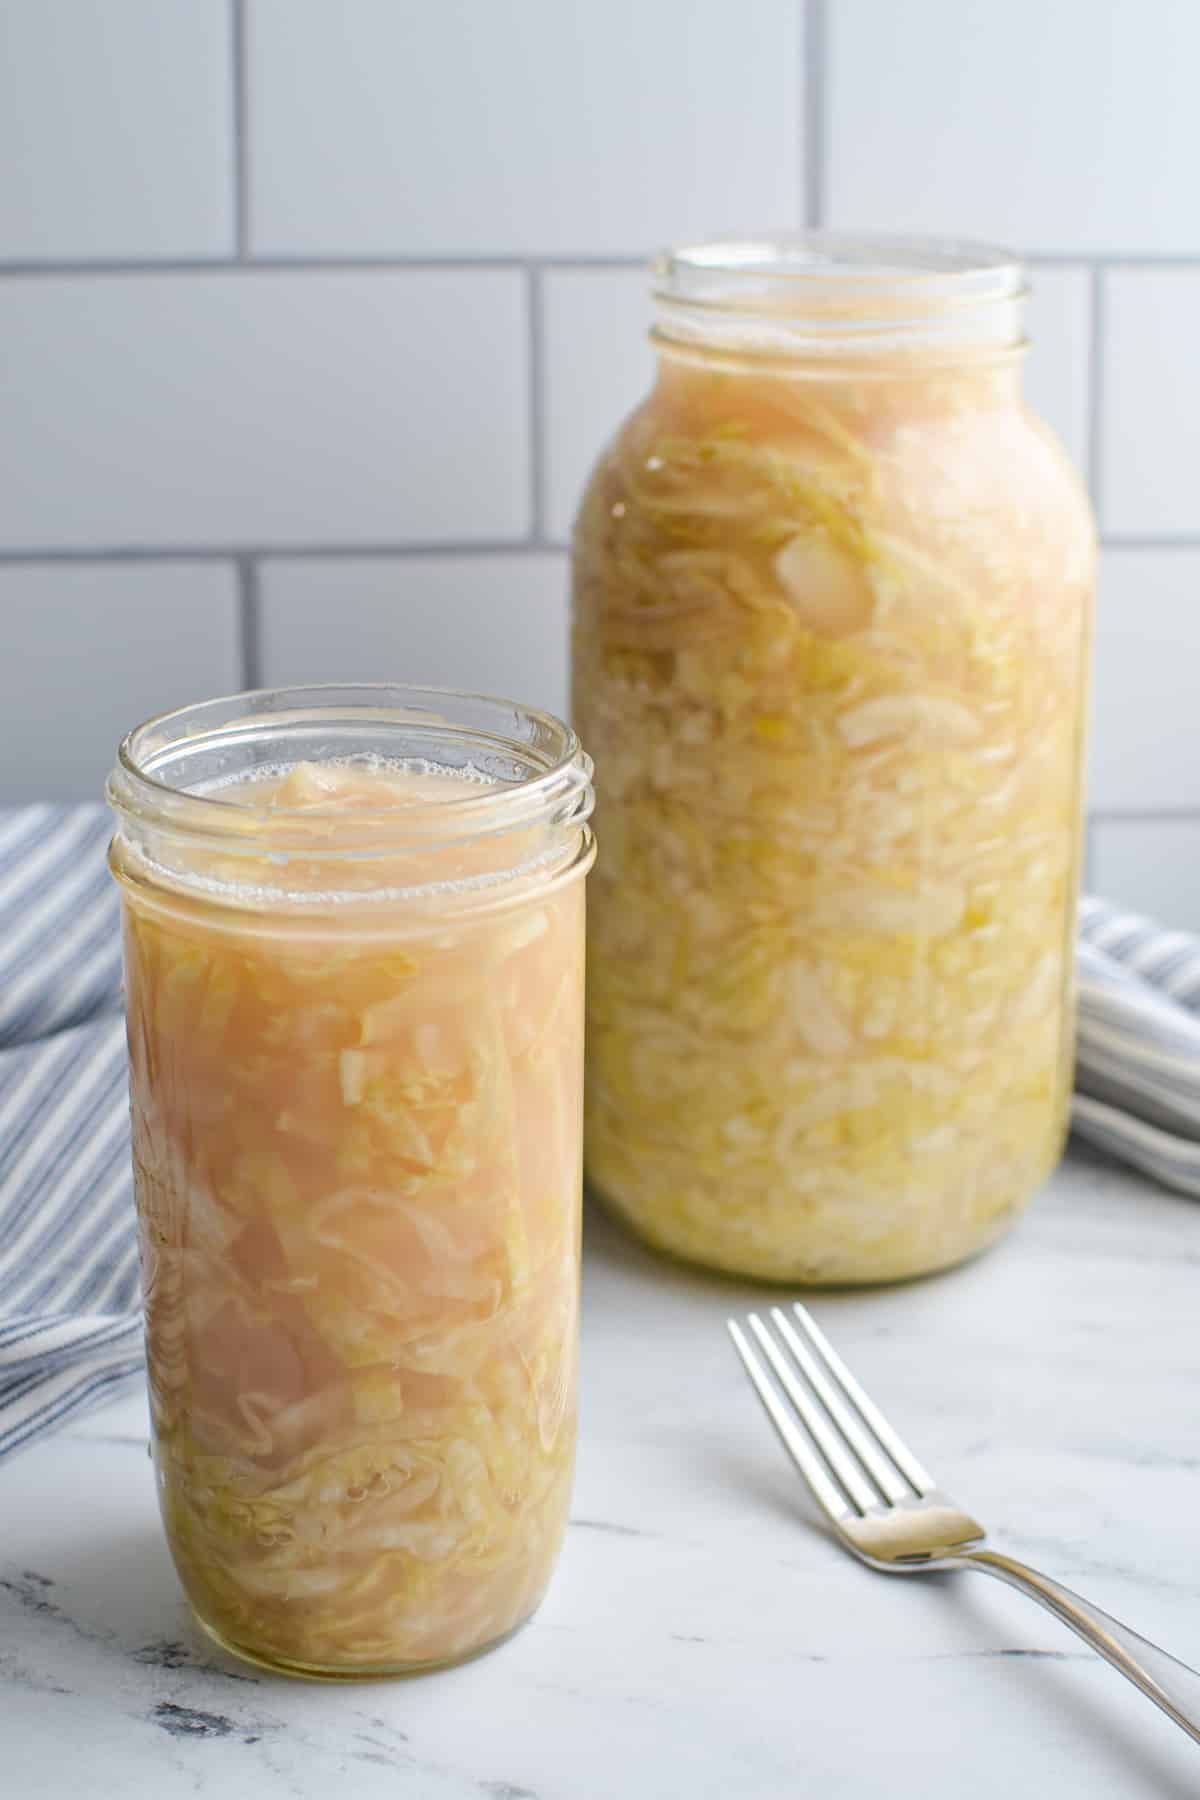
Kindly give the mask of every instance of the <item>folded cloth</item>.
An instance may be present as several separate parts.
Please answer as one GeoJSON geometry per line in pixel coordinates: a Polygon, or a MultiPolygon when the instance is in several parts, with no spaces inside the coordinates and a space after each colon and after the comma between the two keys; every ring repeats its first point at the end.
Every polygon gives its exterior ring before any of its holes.
{"type": "Polygon", "coordinates": [[[1072,1126],[1080,1137],[1181,1192],[1200,1196],[1200,938],[1166,928],[1149,919],[1122,911],[1102,900],[1087,895],[1081,900],[1077,948],[1077,1051],[1072,1126]]]}
{"type": "Polygon", "coordinates": [[[0,1458],[108,1395],[140,1372],[142,1358],[130,1155],[116,891],[104,862],[112,821],[103,806],[38,806],[0,812],[0,1458]]]}
{"type": "MultiPolygon", "coordinates": [[[[0,1458],[108,1396],[141,1372],[142,1356],[121,1001],[117,895],[104,862],[111,821],[103,806],[35,806],[0,812],[0,1458]]],[[[1086,897],[1081,905],[1078,951],[1078,1060],[1072,1123],[1081,1137],[1172,1187],[1200,1195],[1200,940],[1086,897]]]]}

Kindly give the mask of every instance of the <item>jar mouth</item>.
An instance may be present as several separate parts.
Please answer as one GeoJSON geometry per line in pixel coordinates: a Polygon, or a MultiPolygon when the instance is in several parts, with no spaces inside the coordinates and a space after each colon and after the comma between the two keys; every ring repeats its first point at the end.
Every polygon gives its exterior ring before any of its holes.
{"type": "Polygon", "coordinates": [[[1020,346],[1023,305],[1028,290],[1020,260],[1004,249],[962,241],[820,231],[721,239],[665,251],[652,262],[657,340],[762,351],[798,349],[873,354],[892,348],[1016,349],[1020,346]]]}
{"type": "Polygon", "coordinates": [[[311,823],[324,817],[335,825],[321,848],[322,860],[363,859],[445,848],[538,827],[584,827],[592,809],[591,763],[570,726],[543,710],[454,689],[383,683],[283,686],[228,695],[175,709],[138,725],[123,738],[105,791],[124,833],[163,833],[224,854],[253,849],[256,828],[270,820],[272,852],[312,853],[311,823]],[[308,803],[295,813],[262,804],[261,791],[250,784],[303,762],[382,770],[405,767],[463,777],[447,784],[447,796],[375,808],[359,806],[346,815],[339,806],[308,803]]]}

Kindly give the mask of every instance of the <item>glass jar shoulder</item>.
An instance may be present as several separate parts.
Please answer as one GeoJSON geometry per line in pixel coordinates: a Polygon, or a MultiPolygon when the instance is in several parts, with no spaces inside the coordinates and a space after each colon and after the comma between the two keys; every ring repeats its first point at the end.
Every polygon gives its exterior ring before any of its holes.
{"type": "Polygon", "coordinates": [[[603,588],[614,604],[623,592],[694,586],[703,574],[739,589],[784,600],[800,610],[800,624],[835,635],[863,628],[891,571],[953,592],[960,587],[1023,598],[1035,588],[1079,596],[1090,588],[1094,551],[1093,528],[1083,488],[1054,437],[1021,403],[1016,369],[1010,365],[891,375],[867,369],[820,378],[672,364],[666,361],[657,388],[626,422],[595,469],[580,510],[576,539],[578,584],[606,570],[603,588]]]}

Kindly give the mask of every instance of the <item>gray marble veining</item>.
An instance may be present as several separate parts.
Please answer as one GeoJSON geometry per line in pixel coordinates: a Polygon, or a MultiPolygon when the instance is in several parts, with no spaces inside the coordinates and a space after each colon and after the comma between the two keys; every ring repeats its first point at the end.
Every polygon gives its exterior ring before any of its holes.
{"type": "MultiPolygon", "coordinates": [[[[408,1683],[331,1687],[289,1682],[223,1660],[191,1626],[161,1537],[144,1440],[145,1397],[129,1397],[0,1468],[0,1792],[25,1800],[169,1800],[199,1794],[234,1800],[412,1797],[420,1800],[773,1800],[773,1796],[947,1800],[1200,1795],[1200,1752],[1114,1674],[1027,1601],[968,1576],[895,1583],[856,1566],[821,1533],[749,1395],[720,1326],[761,1293],[662,1264],[592,1213],[586,1253],[582,1440],[573,1519],[559,1576],[538,1619],[503,1651],[460,1670],[408,1683]]],[[[818,1296],[813,1305],[856,1370],[951,1490],[985,1520],[997,1542],[1074,1585],[1185,1660],[1200,1661],[1200,1208],[1076,1153],[1011,1240],[964,1270],[908,1288],[818,1296]]]]}

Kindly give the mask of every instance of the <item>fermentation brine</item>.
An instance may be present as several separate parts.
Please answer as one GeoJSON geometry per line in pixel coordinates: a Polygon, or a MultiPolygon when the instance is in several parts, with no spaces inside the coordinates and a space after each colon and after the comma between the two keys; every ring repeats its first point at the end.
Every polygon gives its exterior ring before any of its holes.
{"type": "Polygon", "coordinates": [[[588,764],[565,729],[543,716],[456,697],[367,690],[303,691],[214,703],[132,734],[109,789],[119,812],[112,862],[123,892],[133,1140],[156,1462],[167,1539],[199,1620],[229,1648],[273,1664],[329,1676],[395,1672],[456,1660],[503,1638],[532,1612],[547,1584],[565,1526],[574,1454],[580,1164],[584,873],[590,861],[588,764]]]}
{"type": "Polygon", "coordinates": [[[1071,951],[1078,862],[1093,533],[1082,488],[1050,435],[1021,400],[1021,274],[1004,257],[957,248],[815,237],[784,244],[718,244],[664,258],[656,270],[658,383],[600,461],[581,504],[574,554],[574,718],[596,758],[601,844],[590,917],[586,1168],[598,1193],[659,1247],[727,1270],[803,1284],[888,1280],[950,1264],[986,1244],[1012,1219],[1059,1157],[1072,1072],[1071,951]]]}

